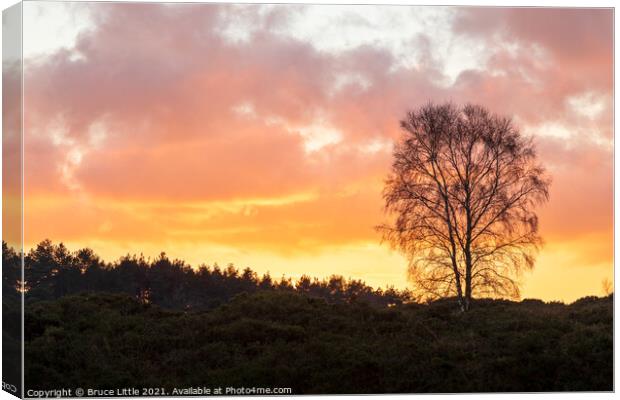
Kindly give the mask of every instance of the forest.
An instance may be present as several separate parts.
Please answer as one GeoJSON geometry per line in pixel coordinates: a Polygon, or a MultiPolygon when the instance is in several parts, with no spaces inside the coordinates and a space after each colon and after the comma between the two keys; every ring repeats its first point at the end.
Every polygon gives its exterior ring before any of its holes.
{"type": "MultiPolygon", "coordinates": [[[[275,281],[267,275],[259,277],[249,269],[205,267],[194,269],[179,260],[169,260],[164,254],[152,260],[128,255],[113,263],[105,263],[88,248],[71,252],[65,246],[44,241],[25,256],[25,380],[27,389],[54,389],[60,381],[64,386],[106,389],[122,387],[158,387],[171,395],[173,388],[202,387],[290,387],[293,394],[504,392],[585,390],[606,391],[613,390],[613,296],[583,298],[571,304],[526,299],[519,302],[496,299],[475,299],[470,312],[460,312],[455,298],[420,303],[407,291],[371,289],[362,282],[334,276],[326,281],[304,277],[295,282],[285,278],[275,281]]],[[[10,295],[17,301],[20,256],[3,242],[4,319],[11,318],[10,295]]],[[[5,347],[10,335],[19,335],[19,329],[5,330],[5,347]]]]}

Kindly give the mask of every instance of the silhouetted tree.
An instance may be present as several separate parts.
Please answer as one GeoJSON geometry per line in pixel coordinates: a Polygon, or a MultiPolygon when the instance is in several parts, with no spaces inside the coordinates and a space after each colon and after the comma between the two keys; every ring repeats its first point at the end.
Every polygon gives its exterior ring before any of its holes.
{"type": "Polygon", "coordinates": [[[607,296],[613,293],[613,284],[611,280],[608,279],[610,278],[604,278],[602,282],[603,293],[606,297],[607,296]]]}
{"type": "Polygon", "coordinates": [[[6,242],[2,241],[2,270],[3,292],[3,296],[16,296],[21,287],[21,256],[12,248],[8,247],[6,242]]]}
{"type": "Polygon", "coordinates": [[[144,290],[150,286],[149,273],[150,267],[147,261],[142,257],[137,257],[128,255],[121,258],[118,262],[117,266],[112,270],[112,274],[115,279],[111,283],[105,290],[114,292],[119,291],[129,294],[137,298],[141,298],[145,295],[144,290]]]}
{"type": "Polygon", "coordinates": [[[306,275],[302,275],[298,280],[296,286],[296,288],[299,292],[304,293],[309,293],[311,289],[312,285],[312,281],[310,277],[306,275]]]}
{"type": "Polygon", "coordinates": [[[468,105],[461,108],[450,104],[439,105],[429,104],[409,113],[401,123],[405,135],[395,148],[391,173],[387,179],[384,194],[386,212],[395,215],[395,222],[380,227],[386,239],[410,257],[409,273],[417,288],[432,297],[456,296],[463,311],[469,309],[472,295],[510,297],[515,298],[519,296],[517,277],[522,268],[533,268],[534,256],[541,242],[538,232],[538,220],[534,210],[535,206],[548,200],[548,187],[550,183],[538,161],[532,141],[520,134],[509,119],[492,114],[481,106],[468,105]]]}
{"type": "Polygon", "coordinates": [[[263,276],[260,282],[259,287],[264,290],[268,290],[273,288],[273,281],[268,271],[267,273],[263,274],[263,276]]]}

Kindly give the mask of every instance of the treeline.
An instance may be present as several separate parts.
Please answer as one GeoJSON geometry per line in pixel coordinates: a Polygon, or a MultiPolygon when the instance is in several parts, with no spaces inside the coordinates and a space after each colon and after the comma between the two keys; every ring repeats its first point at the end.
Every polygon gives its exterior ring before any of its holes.
{"type": "MultiPolygon", "coordinates": [[[[26,302],[32,302],[57,299],[71,294],[102,292],[127,294],[141,302],[179,310],[209,310],[227,302],[237,294],[270,291],[294,292],[326,300],[331,303],[343,303],[362,302],[384,307],[402,304],[412,300],[412,294],[407,290],[398,290],[390,287],[385,290],[372,288],[360,280],[348,279],[335,275],[323,280],[303,276],[295,281],[289,278],[274,279],[268,273],[260,276],[249,268],[240,270],[231,264],[224,268],[217,265],[193,268],[182,260],[172,260],[162,253],[154,259],[148,259],[143,256],[127,255],[114,262],[105,262],[89,248],[71,251],[62,244],[54,244],[49,240],[45,240],[29,251],[24,260],[26,302]]],[[[21,282],[20,255],[3,241],[3,284],[5,289],[16,294],[21,282]]]]}

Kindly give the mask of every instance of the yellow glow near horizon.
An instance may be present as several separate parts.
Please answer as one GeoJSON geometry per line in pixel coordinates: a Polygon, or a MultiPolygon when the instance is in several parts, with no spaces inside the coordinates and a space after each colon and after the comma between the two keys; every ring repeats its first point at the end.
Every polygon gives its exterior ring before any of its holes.
{"type": "MultiPolygon", "coordinates": [[[[260,274],[270,273],[273,278],[289,277],[295,279],[304,274],[324,279],[333,274],[364,281],[374,287],[392,286],[402,289],[408,287],[406,257],[381,241],[380,234],[374,231],[372,224],[381,222],[377,192],[375,188],[369,191],[349,190],[340,195],[345,201],[370,202],[376,212],[365,219],[356,214],[358,206],[354,202],[343,209],[335,205],[341,214],[329,214],[325,201],[334,202],[335,198],[310,192],[270,198],[235,199],[229,201],[193,202],[151,201],[91,201],[76,197],[33,197],[26,205],[26,248],[31,248],[45,238],[65,238],[64,243],[71,250],[86,247],[91,248],[106,261],[114,261],[125,254],[140,254],[154,258],[163,251],[170,257],[183,260],[194,267],[204,264],[225,266],[231,263],[240,269],[249,267],[260,274]],[[352,218],[364,219],[353,233],[344,225],[352,218]],[[285,230],[272,229],[261,215],[267,213],[266,219],[285,230]],[[37,222],[45,217],[50,224],[43,226],[37,222]],[[70,213],[74,219],[66,219],[70,213]]],[[[607,234],[581,236],[570,241],[558,236],[547,243],[539,254],[534,270],[522,274],[522,297],[570,302],[587,295],[602,295],[602,281],[606,278],[613,281],[612,249],[607,234]]]]}
{"type": "MultiPolygon", "coordinates": [[[[399,253],[391,250],[385,245],[366,243],[324,249],[313,254],[284,255],[266,251],[246,252],[238,249],[210,244],[195,244],[169,242],[158,245],[135,242],[115,243],[94,241],[64,242],[69,249],[74,250],[84,247],[94,249],[96,253],[106,261],[113,261],[124,255],[131,254],[142,254],[146,257],[154,258],[164,251],[170,258],[183,260],[193,267],[197,267],[203,264],[212,266],[217,263],[221,268],[233,263],[238,269],[249,267],[260,275],[268,273],[275,279],[283,277],[297,279],[304,274],[312,277],[327,278],[332,275],[341,275],[346,278],[361,279],[374,288],[393,286],[399,289],[407,288],[410,284],[407,280],[407,259],[399,253]]],[[[558,253],[559,249],[541,251],[534,270],[523,274],[521,298],[537,298],[547,301],[560,301],[568,303],[586,295],[604,296],[602,284],[606,278],[613,282],[613,264],[609,262],[585,265],[576,265],[566,261],[572,256],[568,246],[563,255],[558,253]]]]}

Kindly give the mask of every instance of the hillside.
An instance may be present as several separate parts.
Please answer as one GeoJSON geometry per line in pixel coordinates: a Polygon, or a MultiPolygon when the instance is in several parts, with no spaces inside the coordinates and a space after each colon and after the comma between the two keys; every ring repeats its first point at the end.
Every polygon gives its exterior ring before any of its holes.
{"type": "Polygon", "coordinates": [[[379,307],[364,302],[334,303],[297,293],[271,290],[238,295],[229,302],[209,311],[175,311],[144,303],[122,294],[83,294],[29,304],[26,309],[26,386],[40,389],[57,387],[60,381],[67,387],[115,388],[120,387],[163,387],[168,391],[175,387],[291,387],[294,394],[432,392],[546,391],[582,390],[608,391],[613,389],[612,297],[582,299],[570,305],[529,300],[519,302],[478,300],[470,312],[460,313],[453,302],[446,300],[425,305],[413,304],[379,307]]]}

